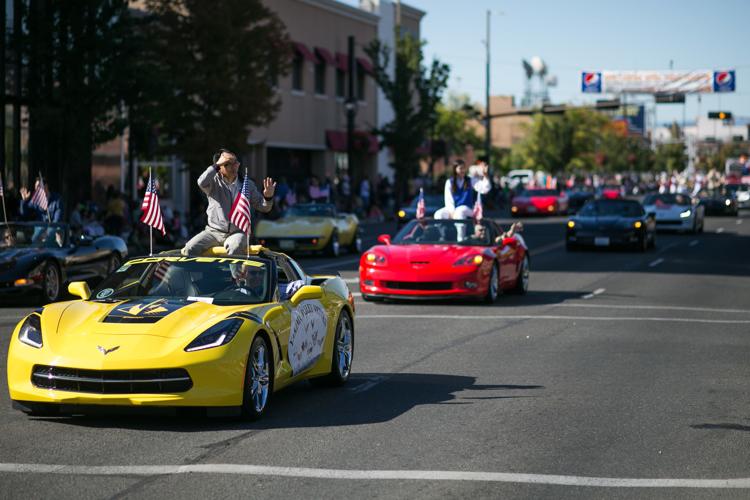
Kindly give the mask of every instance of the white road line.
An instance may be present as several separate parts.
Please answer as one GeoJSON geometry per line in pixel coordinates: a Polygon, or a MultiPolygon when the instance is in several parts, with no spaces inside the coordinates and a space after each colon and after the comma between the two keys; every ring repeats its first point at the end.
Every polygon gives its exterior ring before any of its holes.
{"type": "Polygon", "coordinates": [[[381,382],[387,378],[384,376],[378,376],[370,379],[366,382],[349,389],[351,393],[361,393],[366,391],[377,385],[381,382]]]}
{"type": "Polygon", "coordinates": [[[564,241],[558,241],[558,242],[543,246],[537,249],[530,248],[530,254],[533,256],[537,256],[541,254],[546,253],[560,247],[564,246],[564,241]]]}
{"type": "Polygon", "coordinates": [[[357,297],[361,297],[361,293],[359,292],[352,292],[352,296],[357,297]]]}
{"type": "Polygon", "coordinates": [[[584,303],[562,303],[558,304],[551,304],[552,307],[568,307],[591,308],[614,309],[637,309],[660,310],[669,310],[692,311],[705,312],[728,313],[750,314],[750,309],[733,309],[711,308],[706,308],[679,306],[665,306],[643,305],[613,305],[584,303]]]}
{"type": "Polygon", "coordinates": [[[722,227],[721,227],[716,230],[716,233],[722,233],[724,232],[724,228],[722,227]]]}
{"type": "Polygon", "coordinates": [[[127,475],[140,476],[189,474],[224,474],[346,480],[366,480],[461,481],[515,483],[618,488],[684,488],[707,489],[750,489],[750,478],[710,479],[675,478],[627,478],[518,473],[429,470],[372,470],[332,469],[234,464],[151,465],[117,466],[52,465],[42,464],[0,463],[0,472],[97,476],[127,475]]]}
{"type": "Polygon", "coordinates": [[[742,219],[738,219],[736,222],[737,225],[739,225],[743,223],[743,220],[742,219]]]}
{"type": "Polygon", "coordinates": [[[690,247],[694,247],[694,246],[698,245],[699,241],[697,240],[692,240],[689,244],[690,247]]]}
{"type": "Polygon", "coordinates": [[[650,267],[655,267],[663,262],[664,262],[665,259],[663,258],[658,258],[650,263],[649,266],[650,267]]]}
{"type": "Polygon", "coordinates": [[[348,278],[344,279],[342,278],[345,283],[350,284],[354,284],[359,283],[359,278],[348,278]]]}
{"type": "Polygon", "coordinates": [[[587,294],[582,297],[584,299],[590,299],[597,295],[601,294],[607,289],[601,288],[595,290],[591,293],[587,294]]]}
{"type": "Polygon", "coordinates": [[[382,315],[358,315],[356,319],[450,319],[466,321],[467,320],[479,320],[483,321],[492,320],[558,320],[581,321],[606,321],[615,322],[619,321],[632,322],[644,321],[657,322],[675,322],[696,323],[719,324],[750,324],[750,320],[727,320],[711,319],[664,317],[603,317],[581,316],[547,315],[488,315],[474,316],[452,315],[437,315],[415,314],[411,315],[405,314],[401,315],[397,314],[384,314],[382,315]]]}

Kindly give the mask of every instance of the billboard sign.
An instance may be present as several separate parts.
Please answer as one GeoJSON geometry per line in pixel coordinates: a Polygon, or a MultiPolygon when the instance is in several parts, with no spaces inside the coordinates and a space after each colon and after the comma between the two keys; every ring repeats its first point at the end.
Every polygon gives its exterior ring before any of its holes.
{"type": "Polygon", "coordinates": [[[697,70],[693,71],[639,71],[616,71],[582,72],[582,91],[586,93],[607,93],[620,94],[624,93],[641,94],[677,94],[723,92],[730,92],[735,90],[735,70],[727,71],[697,70]]]}
{"type": "Polygon", "coordinates": [[[581,84],[582,92],[587,93],[602,93],[602,85],[601,72],[583,72],[581,84]]]}
{"type": "Polygon", "coordinates": [[[728,71],[715,71],[713,74],[713,92],[735,92],[735,70],[730,70],[728,71]]]}

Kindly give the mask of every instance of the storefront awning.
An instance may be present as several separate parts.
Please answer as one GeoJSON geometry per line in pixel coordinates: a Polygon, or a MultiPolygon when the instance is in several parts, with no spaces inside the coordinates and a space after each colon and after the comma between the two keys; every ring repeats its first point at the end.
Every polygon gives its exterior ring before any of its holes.
{"type": "Polygon", "coordinates": [[[338,53],[336,53],[336,63],[337,68],[341,71],[346,72],[348,71],[348,58],[346,54],[338,53]]]}
{"type": "Polygon", "coordinates": [[[336,64],[336,60],[331,52],[324,48],[320,47],[315,47],[315,54],[327,64],[332,66],[336,64]]]}
{"type": "Polygon", "coordinates": [[[304,58],[317,65],[318,59],[314,54],[304,43],[300,42],[292,42],[295,50],[304,58]]]}
{"type": "MultiPolygon", "coordinates": [[[[355,131],[353,135],[353,146],[355,151],[362,152],[369,154],[376,154],[379,149],[379,143],[376,136],[371,133],[363,131],[355,131]]],[[[326,130],[326,142],[329,150],[340,152],[347,152],[347,132],[334,130],[326,130]]]]}
{"type": "Polygon", "coordinates": [[[362,57],[357,57],[356,60],[360,68],[366,73],[371,75],[375,73],[374,72],[373,66],[370,60],[362,57]]]}

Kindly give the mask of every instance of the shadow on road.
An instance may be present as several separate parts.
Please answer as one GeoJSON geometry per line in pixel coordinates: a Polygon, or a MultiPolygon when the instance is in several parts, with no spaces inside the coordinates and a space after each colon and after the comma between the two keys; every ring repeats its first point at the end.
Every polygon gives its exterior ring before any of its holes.
{"type": "Polygon", "coordinates": [[[149,431],[196,432],[223,430],[250,430],[347,426],[387,422],[418,406],[426,405],[463,404],[498,404],[487,401],[492,400],[533,397],[528,391],[545,388],[540,385],[492,384],[475,385],[476,377],[451,375],[419,374],[362,373],[353,375],[349,384],[341,388],[317,388],[303,381],[275,395],[268,413],[259,422],[247,422],[240,419],[214,419],[195,416],[182,417],[145,415],[141,412],[127,411],[127,415],[57,417],[43,420],[62,424],[95,428],[118,428],[149,431]]]}
{"type": "Polygon", "coordinates": [[[694,429],[705,430],[736,430],[741,431],[750,432],[750,426],[738,424],[728,423],[723,423],[711,424],[706,423],[702,424],[698,424],[689,426],[694,429]]]}

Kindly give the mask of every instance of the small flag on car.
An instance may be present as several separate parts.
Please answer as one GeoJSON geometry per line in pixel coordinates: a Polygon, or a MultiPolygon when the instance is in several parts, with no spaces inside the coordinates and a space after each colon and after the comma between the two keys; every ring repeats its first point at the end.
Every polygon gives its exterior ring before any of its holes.
{"type": "Polygon", "coordinates": [[[473,213],[472,211],[473,218],[477,221],[478,221],[482,220],[483,216],[483,210],[481,198],[481,193],[477,193],[477,199],[473,208],[473,213]]]}
{"type": "Polygon", "coordinates": [[[251,224],[251,216],[250,193],[249,180],[246,171],[241,191],[237,194],[230,211],[230,221],[245,233],[247,233],[251,224]]]}
{"type": "Polygon", "coordinates": [[[31,205],[37,206],[40,210],[45,211],[48,209],[48,201],[42,177],[40,175],[38,184],[32,196],[30,201],[31,205]]]}
{"type": "Polygon", "coordinates": [[[425,205],[423,188],[420,188],[419,198],[417,203],[416,214],[416,218],[419,219],[423,219],[425,216],[425,205]]]}
{"type": "Polygon", "coordinates": [[[149,172],[149,179],[141,208],[143,212],[142,216],[140,220],[151,227],[161,231],[162,235],[166,234],[162,216],[155,182],[154,181],[149,172]]]}

